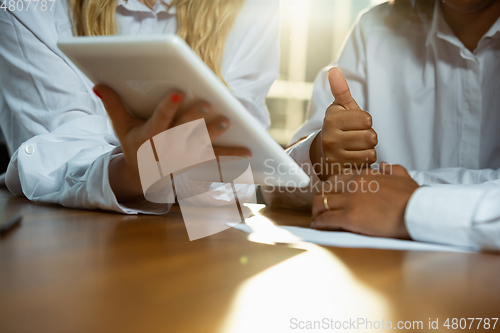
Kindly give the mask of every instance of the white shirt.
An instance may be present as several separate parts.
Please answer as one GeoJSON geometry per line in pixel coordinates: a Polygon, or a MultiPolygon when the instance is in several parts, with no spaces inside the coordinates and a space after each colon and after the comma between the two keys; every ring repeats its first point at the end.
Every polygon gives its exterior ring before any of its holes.
{"type": "MultiPolygon", "coordinates": [[[[337,63],[348,81],[353,96],[362,109],[373,115],[374,128],[379,135],[378,160],[401,165],[412,171],[411,175],[420,185],[451,184],[464,184],[460,186],[444,185],[419,189],[412,198],[406,212],[406,224],[413,239],[469,246],[500,247],[500,19],[496,22],[480,41],[475,52],[469,51],[453,33],[443,18],[437,0],[433,18],[427,23],[411,22],[403,17],[389,4],[381,4],[362,15],[345,44],[337,63]],[[482,184],[470,191],[465,184],[482,184]]],[[[290,155],[310,169],[309,149],[313,139],[322,127],[326,109],[333,101],[325,68],[317,77],[307,121],[294,137],[292,142],[310,136],[289,149],[290,155]]],[[[314,190],[306,194],[297,193],[287,198],[273,198],[289,205],[306,206],[319,191],[314,190]]],[[[313,183],[320,181],[316,175],[312,173],[313,183]]]]}
{"type": "MultiPolygon", "coordinates": [[[[110,187],[108,176],[109,161],[120,153],[118,142],[102,104],[92,91],[93,84],[60,52],[56,45],[59,38],[73,35],[67,1],[56,1],[52,11],[0,11],[0,87],[0,126],[8,144],[9,151],[14,154],[5,179],[8,187],[15,195],[24,195],[32,201],[56,203],[71,207],[110,210],[127,213],[166,213],[170,207],[137,202],[134,207],[119,204],[110,187]]],[[[242,103],[265,127],[269,126],[269,117],[264,98],[279,72],[279,0],[247,0],[227,39],[223,62],[222,73],[232,92],[242,103]]],[[[176,34],[176,24],[175,7],[168,11],[166,6],[158,1],[152,10],[136,0],[120,0],[117,5],[116,17],[121,34],[137,35],[144,34],[176,34]]],[[[219,195],[214,195],[214,205],[219,200],[225,201],[227,196],[222,187],[219,195]]]]}

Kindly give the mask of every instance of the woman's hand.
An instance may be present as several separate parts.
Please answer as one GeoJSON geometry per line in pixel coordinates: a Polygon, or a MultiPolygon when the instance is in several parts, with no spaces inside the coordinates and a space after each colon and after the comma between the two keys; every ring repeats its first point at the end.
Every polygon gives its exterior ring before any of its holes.
{"type": "MultiPolygon", "coordinates": [[[[151,118],[146,121],[136,118],[128,113],[117,94],[110,88],[104,85],[95,85],[94,92],[100,97],[109,116],[116,134],[121,144],[123,155],[112,160],[109,167],[109,178],[111,187],[118,201],[125,202],[142,196],[143,192],[139,175],[137,159],[137,151],[144,143],[158,134],[176,126],[209,116],[212,111],[210,105],[204,102],[199,102],[183,110],[181,109],[184,95],[181,91],[173,91],[158,105],[151,118]]],[[[229,129],[230,123],[226,117],[218,117],[206,125],[212,142],[229,129]]],[[[214,147],[215,155],[220,156],[251,156],[251,152],[244,148],[234,148],[214,147]]]]}
{"type": "Polygon", "coordinates": [[[371,115],[361,109],[351,95],[349,87],[343,75],[338,68],[331,68],[328,76],[332,93],[336,100],[326,111],[322,130],[316,137],[311,147],[310,156],[316,172],[321,180],[327,180],[329,176],[340,174],[343,169],[367,167],[376,162],[377,158],[375,147],[378,143],[377,133],[373,130],[371,115]]]}

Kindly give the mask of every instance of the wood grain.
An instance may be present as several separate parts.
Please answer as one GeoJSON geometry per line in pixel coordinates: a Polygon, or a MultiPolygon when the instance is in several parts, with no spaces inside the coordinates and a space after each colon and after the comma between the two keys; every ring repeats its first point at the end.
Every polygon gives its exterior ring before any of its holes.
{"type": "MultiPolygon", "coordinates": [[[[0,332],[294,332],[290,328],[290,319],[319,320],[325,317],[343,319],[363,317],[375,321],[422,320],[427,326],[428,318],[435,318],[499,317],[500,301],[500,256],[487,254],[469,254],[329,248],[306,244],[295,246],[274,246],[248,241],[246,234],[231,229],[210,237],[190,242],[179,210],[175,209],[166,216],[127,216],[102,212],[83,211],[30,203],[24,198],[13,198],[4,190],[0,190],[0,204],[5,206],[4,217],[19,213],[24,217],[22,225],[15,231],[0,239],[0,332]]],[[[277,224],[308,226],[310,219],[309,213],[266,209],[259,213],[277,224]]]]}

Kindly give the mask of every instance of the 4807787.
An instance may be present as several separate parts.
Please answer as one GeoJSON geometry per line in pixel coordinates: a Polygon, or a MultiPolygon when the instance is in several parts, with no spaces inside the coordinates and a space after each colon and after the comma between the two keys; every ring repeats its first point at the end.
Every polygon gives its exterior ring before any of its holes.
{"type": "Polygon", "coordinates": [[[12,12],[17,11],[27,11],[31,10],[36,11],[52,11],[54,7],[56,0],[6,0],[1,2],[0,9],[7,11],[7,10],[12,12]]]}

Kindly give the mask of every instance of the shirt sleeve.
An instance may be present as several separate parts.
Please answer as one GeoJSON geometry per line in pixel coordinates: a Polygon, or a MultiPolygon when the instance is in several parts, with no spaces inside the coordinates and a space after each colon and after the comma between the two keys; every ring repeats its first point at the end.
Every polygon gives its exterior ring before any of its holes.
{"type": "Polygon", "coordinates": [[[441,185],[430,187],[421,187],[413,195],[408,204],[405,215],[406,226],[411,236],[414,240],[446,244],[469,247],[486,251],[500,251],[500,183],[496,182],[470,186],[462,185],[441,185]]]}
{"type": "Polygon", "coordinates": [[[474,170],[462,168],[442,168],[428,171],[410,171],[410,174],[415,181],[421,185],[449,184],[458,185],[465,185],[478,184],[500,180],[500,170],[485,169],[479,170],[474,170]]]}
{"type": "Polygon", "coordinates": [[[10,150],[14,152],[6,176],[6,185],[15,195],[23,195],[33,201],[61,204],[67,207],[107,210],[130,214],[143,212],[163,214],[169,211],[170,205],[136,204],[140,207],[129,207],[118,203],[109,183],[108,172],[109,161],[120,154],[119,145],[102,104],[92,92],[92,84],[68,62],[56,47],[57,37],[62,31],[71,33],[71,26],[64,4],[60,1],[51,12],[5,12],[0,15],[0,28],[3,36],[0,40],[0,84],[2,88],[0,93],[1,117],[1,126],[10,150]]]}
{"type": "MultiPolygon", "coordinates": [[[[167,204],[159,205],[143,201],[125,206],[118,203],[109,183],[108,170],[109,161],[121,154],[118,142],[101,102],[92,92],[92,83],[60,53],[56,45],[59,35],[71,33],[71,25],[64,2],[59,2],[53,12],[47,12],[36,16],[31,13],[6,13],[0,17],[0,26],[7,37],[0,42],[3,51],[0,56],[2,86],[8,87],[0,93],[2,112],[2,130],[6,135],[11,151],[15,151],[6,178],[7,187],[16,195],[25,195],[29,200],[61,204],[68,207],[109,210],[130,214],[142,213],[159,214],[167,213],[171,206],[167,204]]],[[[264,101],[270,87],[277,76],[279,68],[278,17],[278,0],[268,1],[247,1],[231,34],[233,42],[229,38],[225,54],[223,71],[227,82],[234,94],[264,126],[268,126],[269,116],[264,101]],[[264,14],[259,16],[256,5],[264,14]],[[253,32],[245,39],[248,30],[253,32]]],[[[178,185],[180,191],[197,194],[221,187],[217,184],[194,182],[180,178],[178,185]]],[[[253,196],[253,186],[235,186],[240,201],[253,196]]],[[[217,192],[211,204],[221,205],[229,200],[227,195],[217,192]]]]}

